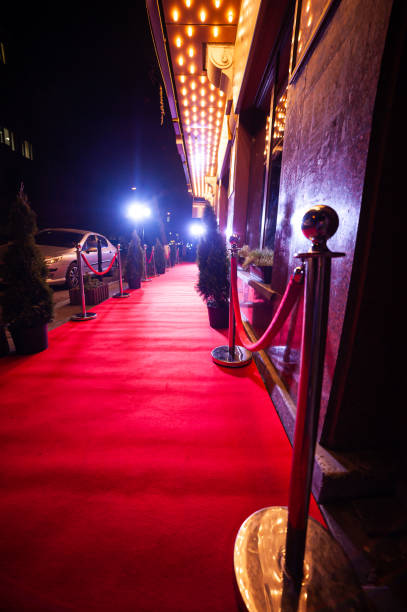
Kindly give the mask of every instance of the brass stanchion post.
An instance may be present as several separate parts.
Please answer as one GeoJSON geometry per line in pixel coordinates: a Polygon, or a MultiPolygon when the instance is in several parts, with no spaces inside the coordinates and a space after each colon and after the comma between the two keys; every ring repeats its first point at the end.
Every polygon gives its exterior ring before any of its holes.
{"type": "Polygon", "coordinates": [[[79,288],[81,297],[82,312],[76,314],[71,317],[71,320],[77,322],[81,321],[85,321],[96,318],[97,314],[93,312],[86,312],[86,302],[85,298],[83,277],[82,264],[81,247],[79,243],[76,246],[76,251],[78,271],[79,288]]]}
{"type": "MultiPolygon", "coordinates": [[[[219,365],[227,367],[242,367],[248,365],[251,361],[253,354],[244,347],[236,345],[236,326],[233,308],[232,293],[232,286],[230,282],[229,297],[229,317],[228,340],[228,345],[219,346],[212,350],[211,354],[214,362],[219,365]]],[[[236,274],[237,267],[238,247],[238,237],[233,235],[230,239],[231,247],[231,274],[236,274]]]]}
{"type": "Polygon", "coordinates": [[[119,275],[119,284],[120,292],[113,295],[114,298],[126,298],[130,296],[130,294],[126,292],[123,292],[122,272],[121,261],[121,245],[119,244],[118,243],[117,248],[118,265],[119,271],[118,269],[119,275]]]}
{"type": "Polygon", "coordinates": [[[236,577],[242,597],[249,611],[262,611],[279,610],[283,612],[311,611],[325,609],[337,609],[337,604],[345,599],[347,610],[365,611],[367,607],[356,577],[339,545],[319,523],[308,516],[320,404],[328,316],[331,258],[344,257],[344,253],[332,253],[325,243],[338,229],[338,218],[336,212],[328,206],[315,206],[305,214],[302,223],[302,232],[313,244],[309,252],[295,255],[303,261],[307,261],[300,373],[290,486],[289,507],[271,507],[260,510],[249,517],[240,528],[235,544],[234,559],[236,577]]]}

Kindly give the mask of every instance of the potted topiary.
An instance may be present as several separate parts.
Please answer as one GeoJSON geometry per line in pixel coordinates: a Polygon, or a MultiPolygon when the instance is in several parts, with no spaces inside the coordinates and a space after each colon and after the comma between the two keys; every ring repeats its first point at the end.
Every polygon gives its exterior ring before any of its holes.
{"type": "Polygon", "coordinates": [[[156,239],[154,255],[155,257],[156,270],[158,274],[165,274],[166,264],[165,251],[163,246],[158,238],[156,239]]]}
{"type": "Polygon", "coordinates": [[[22,186],[17,198],[10,211],[9,222],[9,231],[10,243],[4,257],[0,275],[4,283],[4,289],[1,297],[3,322],[8,325],[16,350],[17,354],[32,354],[46,349],[48,345],[48,332],[47,325],[53,318],[53,294],[46,282],[48,270],[40,250],[35,243],[35,235],[37,231],[36,216],[29,204],[22,186]]]}
{"type": "Polygon", "coordinates": [[[228,327],[228,298],[229,292],[228,269],[228,258],[225,240],[220,233],[218,229],[216,216],[211,205],[207,204],[204,209],[203,222],[206,227],[206,231],[200,240],[197,251],[199,276],[196,288],[199,293],[207,304],[209,320],[211,327],[218,329],[224,329],[228,327]]]}
{"type": "Polygon", "coordinates": [[[126,259],[124,275],[130,289],[136,289],[140,288],[144,270],[145,262],[144,251],[141,245],[140,239],[136,231],[135,231],[128,247],[126,259]]]}
{"type": "Polygon", "coordinates": [[[251,272],[263,282],[267,284],[271,284],[272,269],[274,258],[274,254],[273,250],[265,248],[266,249],[256,249],[250,250],[246,244],[239,251],[239,256],[244,258],[241,266],[246,270],[250,268],[251,272]]]}

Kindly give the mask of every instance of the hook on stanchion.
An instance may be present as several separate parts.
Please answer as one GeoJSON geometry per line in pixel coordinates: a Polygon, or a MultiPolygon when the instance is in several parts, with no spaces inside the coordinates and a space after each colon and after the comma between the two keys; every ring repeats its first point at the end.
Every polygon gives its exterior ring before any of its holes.
{"type": "Polygon", "coordinates": [[[119,243],[117,246],[118,265],[119,271],[118,269],[119,275],[119,282],[120,292],[113,295],[114,298],[124,298],[131,297],[129,293],[123,291],[122,275],[121,260],[121,256],[120,254],[121,250],[121,246],[119,243]]]}
{"type": "MultiPolygon", "coordinates": [[[[252,353],[243,346],[236,345],[236,327],[232,297],[232,283],[230,283],[229,296],[229,321],[228,344],[217,347],[211,351],[212,359],[216,364],[227,367],[242,367],[248,365],[251,361],[252,357],[252,353]]],[[[238,236],[234,235],[229,238],[231,245],[231,270],[230,274],[237,274],[237,267],[238,245],[239,240],[238,236]]]]}
{"type": "Polygon", "coordinates": [[[297,398],[297,408],[288,507],[268,507],[253,513],[241,526],[236,539],[234,553],[235,574],[242,597],[249,611],[258,611],[280,610],[288,612],[334,608],[345,592],[347,609],[367,610],[361,588],[351,567],[341,548],[330,534],[319,523],[308,516],[320,405],[329,303],[331,258],[344,257],[344,253],[332,253],[325,243],[338,229],[338,218],[336,212],[328,206],[314,206],[302,219],[302,232],[314,243],[308,253],[300,253],[295,256],[307,262],[299,383],[297,398]]]}
{"type": "Polygon", "coordinates": [[[76,254],[77,258],[78,274],[79,286],[81,298],[82,312],[76,314],[72,316],[70,320],[77,322],[90,320],[96,318],[97,314],[93,312],[86,312],[86,304],[84,291],[83,272],[82,266],[81,247],[79,243],[76,246],[76,254]]]}

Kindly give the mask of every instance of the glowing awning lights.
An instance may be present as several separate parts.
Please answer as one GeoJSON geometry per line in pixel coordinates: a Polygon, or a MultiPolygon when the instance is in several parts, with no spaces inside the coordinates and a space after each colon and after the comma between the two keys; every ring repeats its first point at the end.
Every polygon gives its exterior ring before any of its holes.
{"type": "Polygon", "coordinates": [[[206,197],[208,189],[208,177],[214,177],[217,170],[217,164],[220,133],[227,96],[209,81],[204,71],[205,61],[205,45],[212,42],[223,42],[234,45],[238,17],[241,3],[235,0],[162,0],[166,22],[171,62],[175,80],[177,104],[179,111],[177,119],[184,136],[186,157],[188,162],[188,172],[187,181],[191,186],[194,197],[206,197]]]}

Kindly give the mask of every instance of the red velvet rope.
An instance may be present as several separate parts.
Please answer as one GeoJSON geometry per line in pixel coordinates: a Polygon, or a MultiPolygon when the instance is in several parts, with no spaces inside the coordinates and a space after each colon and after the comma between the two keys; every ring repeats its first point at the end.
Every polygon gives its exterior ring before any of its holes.
{"type": "Polygon", "coordinates": [[[116,252],[111,261],[109,266],[105,271],[101,272],[99,272],[93,268],[91,264],[88,261],[86,257],[82,252],[81,255],[86,264],[92,271],[94,273],[97,275],[103,275],[110,271],[117,256],[117,252],[116,252]]]}
{"type": "Polygon", "coordinates": [[[259,351],[268,347],[273,339],[280,330],[296,302],[303,291],[303,283],[295,273],[292,274],[279,306],[273,318],[264,334],[254,343],[245,342],[243,339],[247,333],[244,327],[241,316],[239,302],[237,287],[237,261],[235,257],[231,257],[231,277],[232,299],[237,331],[243,346],[250,351],[259,351]]]}
{"type": "Polygon", "coordinates": [[[148,259],[147,264],[150,264],[152,261],[154,249],[154,247],[152,247],[152,249],[149,260],[148,259]]]}

